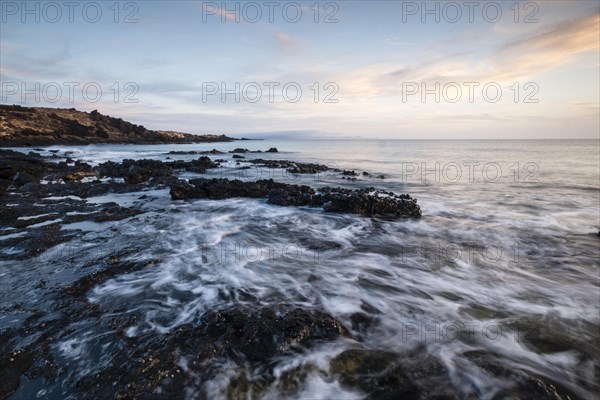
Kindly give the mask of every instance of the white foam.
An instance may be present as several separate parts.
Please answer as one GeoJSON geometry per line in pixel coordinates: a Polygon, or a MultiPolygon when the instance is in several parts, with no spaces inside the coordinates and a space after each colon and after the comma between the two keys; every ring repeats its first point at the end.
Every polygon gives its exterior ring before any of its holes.
{"type": "Polygon", "coordinates": [[[58,214],[55,212],[51,212],[53,213],[47,213],[38,215],[30,216],[22,216],[17,218],[17,220],[26,220],[33,219],[46,216],[58,214]]]}

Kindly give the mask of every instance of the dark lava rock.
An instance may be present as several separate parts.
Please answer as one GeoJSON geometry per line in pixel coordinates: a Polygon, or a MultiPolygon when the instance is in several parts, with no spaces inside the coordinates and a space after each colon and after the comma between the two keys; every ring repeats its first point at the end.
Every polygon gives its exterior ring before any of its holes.
{"type": "Polygon", "coordinates": [[[212,161],[209,157],[204,156],[195,160],[189,161],[184,161],[180,160],[168,162],[164,162],[157,160],[152,160],[146,159],[138,160],[124,159],[121,163],[117,163],[110,161],[98,165],[95,169],[99,176],[112,177],[123,177],[127,183],[134,184],[145,182],[152,179],[171,177],[174,170],[186,170],[188,171],[202,173],[211,168],[215,168],[219,165],[212,161]]]}
{"type": "Polygon", "coordinates": [[[317,340],[333,340],[341,336],[349,336],[347,329],[336,319],[319,311],[311,311],[290,306],[279,306],[256,311],[235,308],[223,311],[207,313],[202,319],[203,328],[195,329],[203,336],[211,338],[209,350],[214,354],[216,349],[217,353],[226,354],[233,358],[240,358],[240,352],[247,361],[264,361],[276,355],[281,355],[293,350],[295,346],[308,344],[317,340]]]}
{"type": "Polygon", "coordinates": [[[251,152],[247,149],[243,148],[237,148],[233,150],[228,153],[246,153],[251,152]]]}
{"type": "Polygon", "coordinates": [[[173,171],[169,166],[162,162],[157,160],[138,160],[124,159],[121,164],[110,161],[101,164],[96,167],[96,170],[100,176],[107,177],[123,177],[127,183],[134,184],[144,182],[151,178],[171,176],[173,171]]]}
{"type": "Polygon", "coordinates": [[[68,181],[77,181],[87,177],[95,177],[96,173],[92,171],[79,171],[74,173],[66,175],[64,179],[68,181]]]}
{"type": "Polygon", "coordinates": [[[220,154],[225,154],[224,152],[214,149],[213,149],[209,151],[203,151],[202,154],[211,154],[215,155],[220,154]]]}
{"type": "Polygon", "coordinates": [[[353,170],[343,170],[342,173],[342,175],[347,176],[358,176],[358,174],[353,170]]]}
{"type": "Polygon", "coordinates": [[[249,160],[250,163],[263,167],[270,168],[275,168],[286,169],[288,172],[296,174],[314,174],[325,171],[330,170],[334,170],[327,166],[321,164],[296,162],[285,160],[272,160],[258,159],[249,160]]]}
{"type": "Polygon", "coordinates": [[[357,388],[366,393],[368,399],[421,399],[419,389],[399,365],[399,354],[385,351],[358,348],[345,351],[333,359],[330,364],[331,373],[337,376],[343,385],[357,388]]]}
{"type": "Polygon", "coordinates": [[[142,211],[130,208],[124,208],[115,203],[105,203],[102,208],[92,219],[96,222],[116,221],[131,217],[140,214],[142,211]]]}
{"type": "Polygon", "coordinates": [[[49,180],[70,179],[68,178],[80,179],[86,174],[91,174],[91,167],[88,163],[76,162],[72,166],[63,161],[58,163],[50,162],[36,153],[30,152],[26,154],[9,150],[0,150],[0,195],[2,195],[11,184],[22,191],[38,191],[38,196],[48,191],[47,188],[39,184],[41,178],[46,178],[49,180]]]}
{"type": "Polygon", "coordinates": [[[0,150],[0,193],[1,195],[12,182],[17,186],[21,186],[29,182],[38,181],[42,177],[48,166],[39,155],[34,155],[35,153],[28,155],[23,153],[10,150],[0,150]]]}
{"type": "Polygon", "coordinates": [[[323,187],[316,192],[310,186],[279,183],[272,180],[260,180],[253,182],[246,182],[238,180],[220,179],[194,179],[187,182],[179,180],[171,184],[171,198],[176,200],[200,198],[213,199],[221,199],[239,197],[259,198],[266,197],[269,204],[284,206],[311,206],[322,207],[325,211],[357,214],[365,216],[406,217],[417,217],[422,215],[416,199],[411,198],[409,194],[396,195],[390,192],[378,191],[373,188],[369,188],[353,190],[347,189],[323,187]]]}
{"type": "MultiPolygon", "coordinates": [[[[195,382],[215,378],[220,372],[218,365],[222,360],[229,359],[241,367],[249,364],[267,366],[276,357],[300,351],[319,342],[335,340],[340,337],[346,337],[350,334],[338,320],[322,312],[304,309],[288,305],[280,305],[256,309],[250,309],[240,306],[218,311],[209,311],[202,316],[198,324],[181,326],[165,334],[150,333],[137,337],[124,339],[127,351],[114,357],[112,361],[113,367],[107,367],[100,372],[80,379],[76,387],[88,396],[92,394],[100,398],[119,398],[143,399],[147,398],[170,399],[184,393],[191,385],[201,390],[195,382]],[[184,371],[182,367],[182,358],[186,360],[184,371]]],[[[265,382],[273,382],[275,378],[271,369],[264,368],[265,382]]],[[[248,390],[242,390],[240,394],[246,395],[248,390]]]]}
{"type": "Polygon", "coordinates": [[[173,155],[192,155],[199,154],[202,152],[196,151],[170,151],[166,154],[173,155]]]}
{"type": "Polygon", "coordinates": [[[552,400],[572,400],[580,398],[558,383],[552,382],[546,378],[534,374],[534,373],[509,367],[501,364],[493,360],[489,360],[488,356],[474,352],[468,356],[487,373],[492,377],[505,379],[513,383],[512,387],[501,388],[494,398],[501,398],[520,399],[525,398],[529,399],[552,400]]]}
{"type": "Polygon", "coordinates": [[[276,182],[271,179],[267,180],[260,180],[253,182],[247,182],[238,180],[220,179],[215,178],[211,179],[202,179],[193,179],[187,182],[179,180],[171,185],[171,195],[172,199],[176,200],[196,198],[215,199],[224,199],[238,197],[258,198],[267,197],[271,191],[275,189],[303,191],[304,192],[314,192],[310,187],[304,186],[290,185],[276,182]]]}
{"type": "Polygon", "coordinates": [[[273,205],[286,206],[298,206],[313,205],[317,206],[320,205],[318,201],[314,202],[315,191],[311,188],[307,186],[288,185],[287,187],[275,188],[270,191],[268,195],[268,203],[273,205]]]}
{"type": "Polygon", "coordinates": [[[234,154],[232,157],[232,158],[237,159],[244,159],[245,157],[238,154],[234,154]]]}
{"type": "Polygon", "coordinates": [[[18,171],[14,176],[12,180],[12,182],[16,187],[20,187],[26,184],[34,182],[39,182],[39,179],[37,179],[31,175],[25,172],[21,171],[18,171]]]}
{"type": "Polygon", "coordinates": [[[220,165],[216,162],[212,161],[209,157],[204,156],[197,159],[189,161],[176,161],[165,163],[167,166],[177,170],[184,170],[192,172],[203,173],[208,169],[216,168],[220,165]]]}
{"type": "Polygon", "coordinates": [[[209,151],[170,151],[166,154],[177,155],[193,155],[200,154],[204,155],[211,154],[215,155],[219,154],[223,154],[225,153],[215,149],[213,149],[209,151]]]}
{"type": "Polygon", "coordinates": [[[274,147],[270,148],[265,152],[270,153],[278,153],[278,149],[274,147]]]}
{"type": "Polygon", "coordinates": [[[353,190],[349,189],[335,188],[324,187],[320,189],[319,193],[324,200],[323,208],[327,211],[332,212],[340,212],[357,214],[367,216],[421,216],[420,208],[417,204],[417,200],[406,194],[397,195],[391,192],[379,191],[372,188],[366,188],[353,190]]]}

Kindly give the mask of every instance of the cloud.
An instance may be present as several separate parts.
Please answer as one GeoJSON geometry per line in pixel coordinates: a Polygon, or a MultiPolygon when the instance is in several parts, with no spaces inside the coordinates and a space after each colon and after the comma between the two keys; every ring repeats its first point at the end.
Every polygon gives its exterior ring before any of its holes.
{"type": "Polygon", "coordinates": [[[290,36],[282,32],[278,31],[274,31],[272,34],[273,37],[277,42],[281,50],[285,52],[289,52],[295,48],[297,47],[297,42],[290,36]]]}
{"type": "Polygon", "coordinates": [[[347,99],[366,99],[402,95],[403,84],[411,82],[424,83],[430,87],[439,82],[442,86],[447,83],[454,82],[461,84],[465,82],[477,82],[482,84],[496,82],[502,85],[510,85],[515,82],[523,82],[532,81],[542,73],[553,70],[574,61],[576,57],[584,53],[593,54],[599,51],[599,34],[600,12],[593,15],[576,18],[554,24],[543,30],[539,29],[518,40],[506,39],[485,55],[465,51],[433,56],[421,55],[415,64],[402,64],[391,62],[372,63],[343,70],[328,72],[324,81],[330,80],[338,83],[341,95],[347,99]]]}
{"type": "Polygon", "coordinates": [[[554,24],[550,29],[534,34],[529,37],[508,43],[501,47],[493,56],[490,61],[494,66],[491,72],[501,80],[514,80],[537,75],[542,72],[550,70],[569,62],[578,54],[594,51],[599,52],[600,13],[596,12],[592,15],[554,24]]]}
{"type": "Polygon", "coordinates": [[[600,104],[591,102],[579,101],[568,102],[568,107],[576,114],[580,117],[593,117],[600,120],[600,104]]]}

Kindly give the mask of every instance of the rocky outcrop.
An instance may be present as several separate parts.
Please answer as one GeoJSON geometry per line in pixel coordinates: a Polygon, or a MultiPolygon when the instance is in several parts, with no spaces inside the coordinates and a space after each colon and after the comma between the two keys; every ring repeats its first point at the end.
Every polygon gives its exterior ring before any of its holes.
{"type": "Polygon", "coordinates": [[[253,160],[248,160],[248,162],[261,167],[286,169],[289,173],[298,174],[315,174],[329,170],[334,171],[339,171],[338,169],[332,168],[325,165],[313,163],[306,163],[284,160],[277,160],[255,159],[251,159],[253,160]]]}
{"type": "Polygon", "coordinates": [[[191,199],[221,199],[237,197],[258,198],[266,198],[269,204],[284,206],[304,206],[321,207],[327,212],[349,213],[372,217],[418,217],[422,215],[416,199],[407,194],[397,195],[391,192],[380,191],[373,188],[349,189],[324,187],[316,191],[309,186],[280,183],[272,180],[260,180],[252,182],[224,179],[193,179],[188,182],[182,180],[178,180],[172,183],[170,193],[173,200],[191,199]]]}
{"type": "Polygon", "coordinates": [[[243,148],[237,148],[228,152],[231,153],[235,153],[233,154],[240,153],[246,153],[251,152],[247,149],[243,148]]]}
{"type": "Polygon", "coordinates": [[[333,358],[330,364],[330,372],[337,377],[342,385],[359,389],[363,392],[368,394],[368,399],[422,399],[419,388],[403,369],[401,365],[401,358],[399,354],[392,352],[362,348],[347,350],[333,358]]]}
{"type": "Polygon", "coordinates": [[[289,352],[295,346],[302,346],[311,344],[318,340],[332,340],[342,336],[349,336],[347,329],[338,321],[332,317],[320,311],[311,311],[296,307],[282,305],[258,310],[246,310],[241,307],[237,307],[222,311],[208,312],[202,319],[203,329],[195,330],[198,334],[212,338],[208,342],[212,353],[226,354],[234,358],[239,358],[241,354],[244,359],[250,361],[260,361],[289,352]]]}
{"type": "Polygon", "coordinates": [[[209,157],[204,156],[195,160],[187,161],[180,161],[164,162],[157,160],[150,160],[146,159],[138,160],[125,159],[120,163],[109,161],[101,164],[95,168],[99,176],[104,177],[123,177],[127,183],[138,183],[145,182],[151,179],[157,179],[169,177],[173,175],[174,170],[185,170],[198,173],[204,173],[208,169],[218,167],[219,164],[212,161],[209,157]]]}
{"type": "MultiPolygon", "coordinates": [[[[272,190],[277,189],[285,190],[288,186],[292,187],[296,186],[276,182],[272,180],[261,180],[253,182],[246,182],[238,180],[220,179],[204,179],[193,179],[188,182],[182,180],[178,180],[171,185],[171,196],[173,200],[192,199],[224,199],[236,197],[255,198],[267,197],[272,190]]],[[[307,186],[303,186],[301,190],[306,193],[314,193],[313,189],[307,186]]]]}
{"type": "Polygon", "coordinates": [[[143,126],[130,123],[120,118],[115,118],[101,114],[95,110],[89,113],[73,109],[47,108],[36,108],[4,105],[0,105],[0,146],[12,147],[25,146],[76,145],[107,143],[150,144],[181,144],[211,142],[227,142],[236,140],[222,135],[194,135],[185,133],[169,131],[156,131],[147,129],[143,126]]]}
{"type": "Polygon", "coordinates": [[[22,153],[9,150],[2,150],[0,153],[0,196],[12,182],[17,188],[27,183],[37,180],[42,176],[48,167],[38,154],[31,152],[27,155],[22,153]]]}
{"type": "Polygon", "coordinates": [[[199,151],[195,150],[187,151],[170,151],[165,154],[174,155],[210,155],[208,154],[214,155],[221,154],[225,154],[225,153],[216,149],[213,149],[209,151],[199,151]]]}

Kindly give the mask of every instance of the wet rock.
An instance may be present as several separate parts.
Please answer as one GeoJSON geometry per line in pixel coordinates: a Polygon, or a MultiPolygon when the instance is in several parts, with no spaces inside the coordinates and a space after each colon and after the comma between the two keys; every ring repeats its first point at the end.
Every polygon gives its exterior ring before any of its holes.
{"type": "Polygon", "coordinates": [[[96,222],[117,221],[137,215],[141,213],[141,211],[136,209],[120,207],[117,203],[108,203],[103,206],[103,209],[99,212],[93,217],[93,221],[96,222]]]}
{"type": "Polygon", "coordinates": [[[65,178],[66,180],[71,181],[80,180],[86,177],[95,177],[97,173],[90,171],[80,171],[72,174],[68,174],[65,178]]]}
{"type": "Polygon", "coordinates": [[[269,168],[275,168],[286,169],[288,172],[296,174],[314,174],[325,171],[332,170],[336,170],[322,164],[310,163],[306,163],[296,162],[285,160],[274,160],[256,159],[252,159],[254,160],[249,160],[249,162],[258,166],[269,168]]]}
{"type": "Polygon", "coordinates": [[[181,200],[185,199],[196,198],[195,187],[182,180],[178,180],[170,185],[170,195],[173,200],[181,200]]]}
{"type": "Polygon", "coordinates": [[[278,149],[274,147],[270,148],[265,152],[270,153],[278,153],[278,149]]]}
{"type": "Polygon", "coordinates": [[[29,183],[36,182],[40,181],[31,175],[25,172],[19,171],[14,176],[12,180],[12,182],[16,187],[20,187],[29,183]]]}
{"type": "Polygon", "coordinates": [[[197,159],[189,161],[176,161],[165,163],[168,167],[177,170],[184,170],[192,172],[202,173],[206,172],[206,170],[219,167],[219,163],[212,160],[208,157],[204,156],[197,159]]]}
{"type": "Polygon", "coordinates": [[[191,155],[200,154],[200,152],[198,151],[170,151],[166,154],[175,155],[191,155]]]}
{"type": "Polygon", "coordinates": [[[237,308],[216,312],[211,312],[202,317],[205,328],[201,330],[204,335],[215,339],[211,346],[217,347],[217,351],[235,358],[239,358],[239,353],[243,354],[244,358],[250,361],[264,361],[274,356],[287,353],[296,347],[308,345],[316,341],[333,340],[341,336],[349,336],[348,331],[341,323],[332,317],[319,311],[311,311],[290,306],[280,306],[254,311],[237,308]]]}
{"type": "Polygon", "coordinates": [[[133,272],[154,264],[159,260],[150,260],[145,262],[125,263],[121,263],[119,258],[122,254],[117,254],[107,257],[101,261],[102,268],[93,272],[62,288],[63,293],[79,298],[84,298],[92,287],[101,283],[119,274],[124,274],[133,272]]]}
{"type": "Polygon", "coordinates": [[[353,313],[350,317],[351,322],[353,331],[363,334],[376,323],[375,318],[365,313],[361,312],[356,312],[358,313],[353,313]]]}
{"type": "Polygon", "coordinates": [[[222,199],[236,197],[244,197],[257,198],[266,197],[269,204],[284,206],[320,206],[327,212],[350,213],[368,216],[403,217],[417,217],[422,215],[416,200],[407,194],[397,195],[390,192],[378,191],[373,188],[369,188],[353,190],[348,189],[324,187],[315,192],[310,186],[279,183],[272,180],[260,180],[253,182],[244,182],[239,180],[219,179],[194,179],[187,182],[179,180],[171,185],[171,197],[175,200],[198,198],[215,199],[222,199]]]}
{"type": "Polygon", "coordinates": [[[220,179],[205,179],[191,179],[189,183],[179,180],[171,185],[171,197],[176,200],[194,198],[217,199],[224,199],[238,197],[259,198],[268,196],[271,190],[279,188],[285,188],[292,185],[288,185],[270,180],[260,180],[253,182],[247,182],[238,180],[220,179]]]}
{"type": "Polygon", "coordinates": [[[51,167],[51,164],[47,163],[38,155],[34,153],[27,155],[20,152],[9,150],[0,150],[0,195],[4,192],[9,185],[14,184],[17,186],[21,186],[30,182],[39,181],[47,169],[51,167]],[[16,176],[16,181],[13,180],[16,176]]]}
{"type": "Polygon", "coordinates": [[[233,150],[228,153],[246,153],[251,152],[247,149],[243,148],[237,148],[233,150]]]}
{"type": "Polygon", "coordinates": [[[343,385],[357,388],[366,393],[368,399],[421,399],[419,389],[400,366],[399,354],[385,351],[358,348],[345,351],[333,359],[330,364],[330,372],[336,376],[343,385]]]}
{"type": "Polygon", "coordinates": [[[58,217],[58,213],[48,213],[37,217],[33,216],[26,219],[17,219],[14,224],[14,227],[19,228],[24,228],[33,225],[48,221],[52,221],[58,217]]]}
{"type": "Polygon", "coordinates": [[[244,159],[245,157],[238,154],[235,154],[231,157],[234,159],[244,159]]]}
{"type": "Polygon", "coordinates": [[[0,398],[6,398],[18,388],[21,375],[31,367],[35,358],[35,353],[28,351],[15,351],[3,360],[2,364],[2,368],[0,368],[0,398]]]}
{"type": "Polygon", "coordinates": [[[121,163],[117,163],[110,161],[98,165],[95,169],[99,176],[108,177],[123,177],[127,183],[134,184],[145,182],[151,179],[158,179],[172,177],[174,170],[184,170],[192,172],[203,173],[208,169],[219,166],[208,157],[204,156],[197,159],[189,161],[184,161],[180,160],[168,162],[164,162],[157,160],[152,160],[146,159],[138,160],[124,159],[121,163]]]}
{"type": "Polygon", "coordinates": [[[323,202],[323,207],[326,211],[333,212],[340,212],[357,214],[365,216],[389,216],[393,217],[408,216],[420,216],[421,212],[420,208],[417,204],[417,200],[406,194],[397,195],[391,192],[379,191],[372,188],[367,188],[352,190],[348,189],[324,187],[320,189],[319,193],[323,202]]]}
{"type": "Polygon", "coordinates": [[[145,159],[141,160],[124,159],[121,164],[110,161],[101,164],[96,167],[96,170],[99,176],[104,177],[123,177],[127,183],[134,184],[144,182],[151,178],[171,176],[173,171],[169,166],[162,162],[157,160],[149,160],[145,159]]]}
{"type": "Polygon", "coordinates": [[[207,151],[202,152],[202,154],[211,154],[215,155],[220,154],[225,154],[225,153],[216,149],[211,149],[213,150],[207,151]]]}
{"type": "Polygon", "coordinates": [[[214,155],[221,154],[225,154],[225,153],[216,149],[213,149],[209,151],[194,151],[196,150],[188,151],[170,151],[166,154],[177,155],[194,155],[198,154],[207,155],[211,154],[214,155]]]}
{"type": "MultiPolygon", "coordinates": [[[[273,205],[286,206],[298,206],[313,205],[313,199],[315,194],[315,190],[307,186],[288,185],[287,187],[275,188],[269,191],[268,196],[268,203],[273,205]]],[[[314,205],[319,205],[316,202],[314,205]]]]}
{"type": "Polygon", "coordinates": [[[545,400],[571,400],[579,398],[574,393],[556,382],[552,382],[548,379],[527,371],[509,367],[488,359],[490,357],[477,353],[473,353],[468,356],[475,361],[481,368],[491,376],[505,379],[513,383],[512,387],[505,388],[501,388],[496,395],[497,398],[523,398],[545,400]]]}
{"type": "Polygon", "coordinates": [[[22,260],[38,256],[53,247],[71,240],[79,235],[79,231],[61,229],[61,224],[58,222],[39,227],[31,227],[27,228],[27,235],[4,240],[2,244],[5,249],[11,249],[15,250],[9,254],[2,254],[2,259],[9,259],[22,260]]]}
{"type": "MultiPolygon", "coordinates": [[[[132,338],[124,338],[128,351],[114,356],[112,360],[113,367],[107,367],[98,373],[80,379],[77,383],[78,389],[87,395],[91,394],[101,398],[115,397],[132,399],[157,398],[162,399],[172,398],[174,393],[182,393],[194,383],[193,377],[202,380],[215,379],[221,372],[219,365],[223,360],[230,360],[240,367],[248,365],[264,366],[262,376],[249,380],[245,374],[241,373],[234,377],[230,394],[247,394],[248,388],[266,388],[268,384],[274,381],[273,371],[266,366],[277,357],[297,352],[324,341],[330,341],[350,335],[344,326],[334,318],[320,311],[305,309],[287,305],[279,305],[255,309],[239,306],[217,311],[209,311],[202,316],[198,324],[181,326],[165,334],[150,333],[132,338]],[[185,370],[180,366],[185,359],[185,370]]],[[[88,289],[92,282],[86,281],[83,286],[88,289]]]]}
{"type": "Polygon", "coordinates": [[[342,173],[343,176],[358,176],[358,174],[353,170],[343,170],[342,173]]]}

